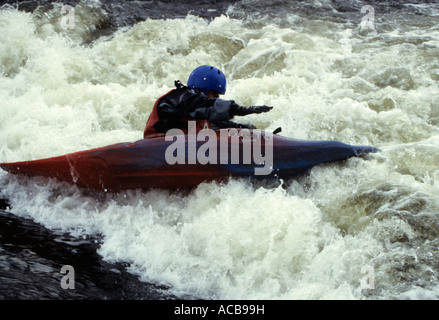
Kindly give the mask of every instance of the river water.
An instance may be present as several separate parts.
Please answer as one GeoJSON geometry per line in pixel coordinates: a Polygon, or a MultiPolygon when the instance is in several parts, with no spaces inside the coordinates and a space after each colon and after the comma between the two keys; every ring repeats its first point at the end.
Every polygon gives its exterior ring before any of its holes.
{"type": "Polygon", "coordinates": [[[175,80],[185,82],[192,69],[201,64],[212,64],[223,70],[229,83],[225,97],[243,105],[269,105],[275,107],[269,113],[238,118],[270,131],[282,126],[281,135],[298,139],[329,140],[377,146],[382,152],[362,158],[353,158],[345,162],[315,167],[307,174],[272,188],[258,186],[247,180],[232,179],[223,184],[203,183],[191,192],[159,190],[122,192],[118,194],[96,194],[52,180],[23,178],[0,172],[1,223],[0,264],[0,299],[270,299],[439,299],[439,4],[434,1],[382,2],[366,1],[201,1],[184,5],[176,1],[82,1],[65,2],[37,1],[4,4],[0,10],[0,163],[44,158],[121,142],[139,140],[155,100],[172,88],[175,80]],[[75,290],[61,288],[61,269],[65,264],[75,269],[75,290]]]}

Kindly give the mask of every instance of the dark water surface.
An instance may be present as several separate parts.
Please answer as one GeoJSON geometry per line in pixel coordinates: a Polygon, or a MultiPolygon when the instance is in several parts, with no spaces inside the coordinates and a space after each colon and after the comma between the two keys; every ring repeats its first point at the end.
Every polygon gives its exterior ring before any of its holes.
{"type": "MultiPolygon", "coordinates": [[[[171,295],[166,293],[166,288],[162,288],[140,281],[134,276],[126,271],[126,265],[111,264],[103,261],[96,251],[99,246],[99,239],[85,239],[79,240],[67,234],[58,234],[30,220],[17,217],[0,209],[0,223],[1,227],[0,242],[0,299],[13,299],[88,299],[125,300],[176,299],[171,295]],[[65,271],[61,273],[62,267],[66,265],[74,265],[74,288],[61,288],[62,278],[69,274],[65,271]]],[[[66,278],[65,283],[69,283],[66,278]]]]}

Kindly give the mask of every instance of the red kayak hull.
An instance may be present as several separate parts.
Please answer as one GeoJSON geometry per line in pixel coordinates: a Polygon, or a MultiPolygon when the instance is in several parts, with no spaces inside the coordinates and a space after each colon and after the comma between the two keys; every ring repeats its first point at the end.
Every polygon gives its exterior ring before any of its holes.
{"type": "MultiPolygon", "coordinates": [[[[262,150],[272,147],[273,157],[269,175],[255,175],[255,168],[263,165],[245,162],[243,158],[243,138],[235,140],[230,138],[226,141],[220,141],[218,134],[217,155],[217,160],[212,163],[202,164],[198,162],[189,164],[190,139],[185,135],[184,140],[186,163],[169,164],[165,157],[166,151],[175,141],[166,141],[164,137],[140,140],[132,143],[121,143],[108,146],[45,159],[0,164],[1,169],[14,174],[30,176],[40,176],[53,178],[89,189],[111,191],[118,191],[127,189],[174,188],[192,188],[203,182],[224,180],[231,176],[265,178],[271,177],[282,178],[288,178],[303,172],[318,164],[344,160],[350,157],[377,151],[376,148],[365,146],[354,146],[335,141],[311,141],[297,140],[274,135],[269,136],[271,140],[261,140],[262,150]],[[234,146],[240,150],[238,164],[231,159],[231,151],[234,146]],[[224,151],[224,143],[227,143],[228,161],[220,160],[220,152],[224,151]]],[[[194,150],[199,150],[205,141],[195,141],[194,150]]]]}

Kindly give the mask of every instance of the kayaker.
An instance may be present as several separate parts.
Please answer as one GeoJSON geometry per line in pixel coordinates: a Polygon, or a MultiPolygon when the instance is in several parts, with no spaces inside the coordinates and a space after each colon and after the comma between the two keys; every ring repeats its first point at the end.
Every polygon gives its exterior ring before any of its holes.
{"type": "Polygon", "coordinates": [[[176,88],[162,96],[155,102],[153,109],[144,130],[144,138],[152,138],[165,135],[168,130],[177,128],[187,132],[188,125],[188,121],[196,119],[197,131],[207,128],[215,129],[226,128],[247,128],[254,129],[255,127],[250,124],[241,124],[230,121],[234,116],[244,116],[250,114],[261,113],[270,111],[273,107],[265,106],[257,106],[243,107],[238,105],[232,100],[228,100],[220,99],[219,96],[225,94],[226,90],[226,78],[222,71],[215,67],[207,65],[202,65],[193,70],[188,79],[187,86],[183,85],[180,81],[175,81],[176,88]]]}

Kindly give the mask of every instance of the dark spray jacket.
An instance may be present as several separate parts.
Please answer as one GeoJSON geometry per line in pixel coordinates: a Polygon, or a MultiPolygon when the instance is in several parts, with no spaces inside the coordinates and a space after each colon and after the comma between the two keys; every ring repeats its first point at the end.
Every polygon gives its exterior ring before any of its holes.
{"type": "MultiPolygon", "coordinates": [[[[255,128],[254,126],[235,123],[229,120],[235,115],[240,115],[238,110],[243,109],[249,109],[237,105],[233,100],[215,99],[208,98],[205,94],[183,85],[179,81],[175,81],[176,88],[170,91],[158,99],[155,103],[152,111],[144,130],[144,138],[152,138],[165,135],[168,130],[175,128],[181,129],[183,132],[187,132],[188,125],[188,121],[195,120],[197,131],[208,128],[216,129],[225,128],[255,128]]],[[[256,112],[248,112],[247,114],[256,112]]]]}

